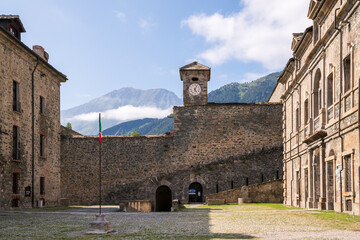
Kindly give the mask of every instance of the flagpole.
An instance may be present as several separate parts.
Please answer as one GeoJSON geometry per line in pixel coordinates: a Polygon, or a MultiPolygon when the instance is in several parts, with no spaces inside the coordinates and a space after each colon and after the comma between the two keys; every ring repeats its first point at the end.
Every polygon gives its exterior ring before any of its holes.
{"type": "Polygon", "coordinates": [[[99,113],[99,214],[95,216],[96,218],[92,223],[91,221],[89,228],[87,232],[89,234],[105,234],[113,231],[111,224],[105,219],[105,215],[102,215],[101,209],[102,201],[102,194],[101,187],[102,183],[101,182],[102,176],[102,172],[101,151],[102,143],[101,136],[101,113],[99,113]]]}
{"type": "Polygon", "coordinates": [[[102,196],[101,185],[102,172],[101,165],[102,167],[101,160],[101,150],[102,144],[101,137],[101,113],[99,113],[99,215],[101,215],[101,209],[102,199],[101,194],[102,196]]]}

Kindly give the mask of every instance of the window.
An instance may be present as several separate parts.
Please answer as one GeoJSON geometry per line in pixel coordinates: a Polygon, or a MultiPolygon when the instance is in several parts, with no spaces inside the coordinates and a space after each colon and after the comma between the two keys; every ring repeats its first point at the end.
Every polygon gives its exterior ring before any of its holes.
{"type": "Polygon", "coordinates": [[[314,21],[313,24],[313,40],[315,44],[319,39],[319,27],[318,23],[314,21]]]}
{"type": "Polygon", "coordinates": [[[352,211],[352,200],[349,199],[345,201],[346,209],[346,211],[352,211]]]}
{"type": "Polygon", "coordinates": [[[40,111],[39,109],[40,114],[43,114],[44,112],[44,106],[45,108],[44,103],[45,105],[44,99],[41,95],[40,97],[40,107],[39,105],[40,111]]]}
{"type": "Polygon", "coordinates": [[[42,134],[40,134],[40,156],[44,156],[45,154],[45,136],[42,134]]]}
{"type": "Polygon", "coordinates": [[[300,127],[300,120],[299,115],[300,117],[299,112],[299,108],[297,108],[295,112],[296,116],[295,115],[296,123],[296,131],[298,131],[300,127]]]}
{"type": "Polygon", "coordinates": [[[19,173],[13,173],[13,186],[12,184],[13,188],[13,194],[19,194],[19,173]]]}
{"type": "Polygon", "coordinates": [[[309,108],[308,99],[306,99],[304,103],[304,120],[305,126],[308,122],[309,116],[309,108]]]}
{"type": "Polygon", "coordinates": [[[15,81],[13,81],[13,111],[15,111],[20,112],[20,108],[19,95],[19,83],[18,83],[15,81]]]}
{"type": "Polygon", "coordinates": [[[20,145],[19,140],[19,128],[17,126],[13,126],[13,159],[16,160],[20,160],[20,156],[19,145],[20,145]]]}
{"type": "Polygon", "coordinates": [[[216,193],[220,192],[219,191],[219,187],[217,183],[216,185],[216,193]]]}
{"type": "Polygon", "coordinates": [[[346,155],[344,161],[345,159],[345,191],[348,192],[352,191],[352,181],[351,176],[352,178],[351,169],[351,155],[346,155]]]}
{"type": "Polygon", "coordinates": [[[327,105],[329,108],[332,104],[333,106],[333,73],[332,73],[328,76],[327,81],[327,105]]]}
{"type": "Polygon", "coordinates": [[[231,181],[231,189],[235,188],[234,187],[234,183],[235,182],[231,181]]]}
{"type": "Polygon", "coordinates": [[[40,194],[43,195],[45,194],[45,177],[40,177],[40,194]]]}
{"type": "Polygon", "coordinates": [[[196,77],[193,77],[192,80],[193,81],[197,81],[200,80],[196,77]]]}
{"type": "Polygon", "coordinates": [[[296,187],[297,195],[300,196],[300,172],[298,171],[296,171],[296,187]]]}
{"type": "Polygon", "coordinates": [[[321,107],[321,91],[320,87],[321,73],[319,68],[316,72],[315,76],[314,87],[314,118],[316,118],[319,114],[321,107]]]}
{"type": "Polygon", "coordinates": [[[351,84],[351,74],[350,69],[351,64],[350,55],[349,55],[343,60],[344,76],[344,92],[348,92],[346,91],[350,90],[351,84]]]}

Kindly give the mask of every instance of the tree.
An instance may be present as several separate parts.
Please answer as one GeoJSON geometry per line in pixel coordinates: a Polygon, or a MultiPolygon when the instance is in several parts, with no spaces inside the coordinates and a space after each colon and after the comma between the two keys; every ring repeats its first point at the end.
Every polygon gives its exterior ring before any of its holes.
{"type": "Polygon", "coordinates": [[[139,136],[140,134],[134,130],[133,129],[132,136],[139,136]]]}
{"type": "Polygon", "coordinates": [[[67,128],[72,130],[72,126],[70,122],[69,121],[66,125],[66,129],[67,128]]]}

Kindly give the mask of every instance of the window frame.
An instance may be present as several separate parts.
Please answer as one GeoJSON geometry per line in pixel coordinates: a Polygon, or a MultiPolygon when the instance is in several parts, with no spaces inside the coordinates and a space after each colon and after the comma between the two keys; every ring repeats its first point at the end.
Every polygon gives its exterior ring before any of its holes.
{"type": "Polygon", "coordinates": [[[19,127],[17,125],[13,125],[13,134],[12,139],[13,137],[13,141],[12,148],[13,146],[12,152],[13,156],[13,160],[20,160],[20,142],[19,140],[20,136],[19,132],[19,127]]]}
{"type": "Polygon", "coordinates": [[[20,112],[21,108],[20,101],[20,86],[19,82],[18,82],[14,80],[13,81],[13,88],[12,92],[13,96],[13,100],[11,101],[13,101],[12,106],[13,104],[13,111],[18,112],[20,112]]]}

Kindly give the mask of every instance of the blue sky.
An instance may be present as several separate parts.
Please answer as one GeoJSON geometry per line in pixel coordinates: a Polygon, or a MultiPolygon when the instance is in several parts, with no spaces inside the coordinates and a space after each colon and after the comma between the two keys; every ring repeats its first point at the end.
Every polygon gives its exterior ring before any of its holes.
{"type": "Polygon", "coordinates": [[[211,80],[209,84],[209,92],[231,82],[243,82],[255,79],[268,73],[281,70],[291,55],[290,46],[293,32],[301,32],[312,23],[306,17],[309,0],[303,0],[149,0],[110,0],[104,1],[64,0],[60,1],[44,0],[28,0],[7,1],[1,0],[2,14],[19,14],[27,32],[23,34],[22,41],[30,47],[34,45],[42,45],[50,56],[49,62],[60,71],[67,75],[69,80],[61,86],[61,106],[62,110],[79,105],[116,89],[124,87],[132,87],[142,89],[164,88],[175,92],[180,98],[182,93],[182,83],[179,78],[178,69],[191,61],[196,60],[212,68],[211,80]]]}

